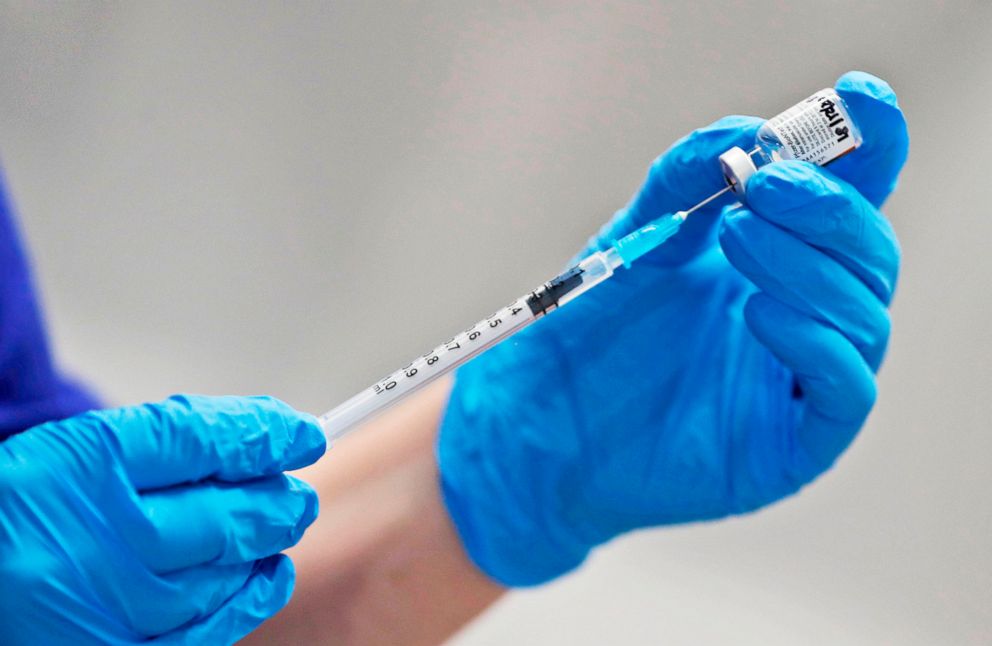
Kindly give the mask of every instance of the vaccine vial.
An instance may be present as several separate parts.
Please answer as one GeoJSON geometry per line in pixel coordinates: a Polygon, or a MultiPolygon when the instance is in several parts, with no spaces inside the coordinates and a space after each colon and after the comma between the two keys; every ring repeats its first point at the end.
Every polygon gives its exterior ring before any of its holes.
{"type": "Polygon", "coordinates": [[[826,87],[766,122],[757,132],[755,146],[750,152],[737,147],[728,150],[719,158],[724,177],[728,185],[737,196],[744,198],[747,182],[760,166],[782,160],[801,160],[823,166],[854,150],[862,144],[862,137],[859,129],[851,117],[848,107],[834,89],[826,87]]]}

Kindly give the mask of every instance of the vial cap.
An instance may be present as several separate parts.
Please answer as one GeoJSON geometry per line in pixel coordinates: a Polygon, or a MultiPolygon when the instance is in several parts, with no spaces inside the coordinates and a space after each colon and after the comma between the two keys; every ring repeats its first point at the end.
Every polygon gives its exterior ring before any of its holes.
{"type": "Polygon", "coordinates": [[[757,169],[749,154],[740,147],[733,147],[719,156],[719,160],[724,178],[733,193],[739,197],[743,198],[745,194],[747,181],[756,173],[757,169]]]}

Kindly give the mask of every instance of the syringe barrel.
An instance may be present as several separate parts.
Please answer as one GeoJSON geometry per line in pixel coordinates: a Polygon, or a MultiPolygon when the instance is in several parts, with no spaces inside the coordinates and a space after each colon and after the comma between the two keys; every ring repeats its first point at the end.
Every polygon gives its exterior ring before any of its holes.
{"type": "Polygon", "coordinates": [[[355,426],[456,368],[548,313],[610,277],[621,261],[614,251],[593,253],[576,265],[425,354],[413,360],[406,366],[385,377],[319,418],[329,442],[340,438],[355,426]]]}
{"type": "Polygon", "coordinates": [[[358,424],[451,371],[530,323],[536,318],[527,302],[527,297],[522,297],[416,359],[402,368],[391,373],[319,418],[329,442],[341,437],[358,424]]]}

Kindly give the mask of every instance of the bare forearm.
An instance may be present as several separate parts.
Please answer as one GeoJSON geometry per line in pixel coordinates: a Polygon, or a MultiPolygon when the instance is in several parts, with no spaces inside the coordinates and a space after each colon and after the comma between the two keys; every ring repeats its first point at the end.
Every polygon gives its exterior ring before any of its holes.
{"type": "Polygon", "coordinates": [[[321,514],[299,545],[290,552],[297,569],[297,587],[289,606],[254,633],[245,643],[316,643],[358,645],[423,645],[440,643],[498,598],[504,590],[481,574],[466,556],[441,500],[433,448],[436,432],[450,384],[445,382],[415,395],[334,448],[319,464],[297,474],[315,487],[320,495],[321,514]]]}

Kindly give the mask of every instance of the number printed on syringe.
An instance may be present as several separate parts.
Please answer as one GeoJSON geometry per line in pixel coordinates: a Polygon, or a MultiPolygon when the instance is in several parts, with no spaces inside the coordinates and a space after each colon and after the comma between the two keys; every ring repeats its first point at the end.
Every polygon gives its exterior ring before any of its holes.
{"type": "Polygon", "coordinates": [[[452,362],[466,360],[479,351],[488,347],[499,337],[532,320],[533,316],[525,303],[521,299],[499,310],[474,326],[448,340],[426,354],[374,384],[371,389],[374,394],[383,395],[410,381],[416,382],[447,367],[452,362]]]}
{"type": "Polygon", "coordinates": [[[327,433],[329,442],[338,439],[359,423],[461,365],[610,276],[614,268],[622,262],[617,253],[597,252],[544,284],[422,356],[365,389],[321,417],[319,421],[327,433]]]}

